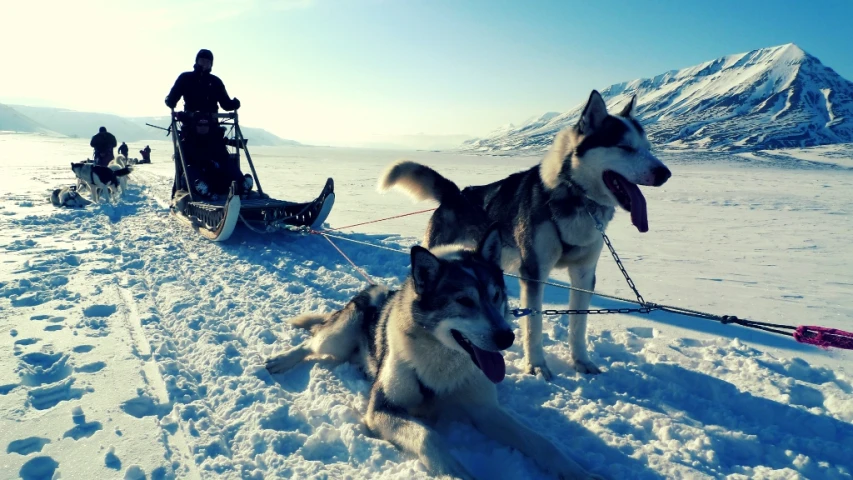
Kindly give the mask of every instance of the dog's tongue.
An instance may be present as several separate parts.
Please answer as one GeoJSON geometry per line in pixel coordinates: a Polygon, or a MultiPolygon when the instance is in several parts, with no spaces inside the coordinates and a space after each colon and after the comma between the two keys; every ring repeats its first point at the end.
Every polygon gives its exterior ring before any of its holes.
{"type": "Polygon", "coordinates": [[[638,186],[626,180],[621,175],[618,179],[623,190],[629,195],[631,202],[631,215],[632,223],[642,234],[648,231],[647,205],[644,197],[638,186]]]}
{"type": "Polygon", "coordinates": [[[480,368],[488,378],[490,380],[494,383],[499,383],[504,379],[506,371],[506,367],[503,356],[500,353],[483,350],[472,344],[471,345],[480,368]]]}

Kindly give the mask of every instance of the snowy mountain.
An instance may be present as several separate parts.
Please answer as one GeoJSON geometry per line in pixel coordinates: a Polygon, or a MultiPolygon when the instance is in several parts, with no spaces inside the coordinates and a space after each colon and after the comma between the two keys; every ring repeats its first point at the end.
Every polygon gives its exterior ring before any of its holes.
{"type": "MultiPolygon", "coordinates": [[[[168,126],[168,117],[144,117],[128,118],[110,114],[78,111],[54,108],[13,105],[9,106],[0,105],[0,130],[12,130],[24,132],[55,132],[61,135],[72,137],[87,138],[95,134],[100,126],[106,126],[109,131],[115,135],[118,141],[135,142],[162,138],[164,133],[145,125],[146,122],[156,125],[168,126]],[[7,109],[13,113],[7,114],[12,118],[22,118],[37,125],[33,126],[20,120],[15,123],[11,120],[7,122],[3,113],[7,109]],[[11,128],[18,124],[21,128],[11,128]]],[[[300,145],[298,142],[283,139],[261,128],[242,127],[243,133],[250,141],[249,145],[262,146],[300,145]]]]}
{"type": "MultiPolygon", "coordinates": [[[[793,43],[724,57],[680,70],[667,72],[654,77],[615,84],[601,91],[610,109],[622,107],[634,93],[638,95],[638,115],[654,144],[672,149],[750,150],[790,147],[804,147],[853,141],[853,82],[845,79],[793,43]]],[[[537,151],[547,149],[555,132],[576,122],[583,106],[582,102],[570,110],[557,115],[551,112],[515,127],[504,127],[486,137],[463,143],[463,149],[486,152],[503,151],[537,151]]]]}

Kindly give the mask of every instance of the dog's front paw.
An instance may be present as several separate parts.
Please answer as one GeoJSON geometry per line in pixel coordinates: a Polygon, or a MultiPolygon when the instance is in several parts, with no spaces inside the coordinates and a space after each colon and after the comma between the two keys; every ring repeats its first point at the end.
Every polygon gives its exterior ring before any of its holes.
{"type": "Polygon", "coordinates": [[[550,370],[546,363],[544,361],[537,364],[529,364],[527,370],[528,374],[536,376],[540,375],[547,381],[552,381],[553,375],[550,370]]]}
{"type": "Polygon", "coordinates": [[[287,355],[277,355],[279,356],[272,357],[266,360],[265,367],[268,372],[272,374],[282,373],[288,371],[292,366],[288,360],[287,355]]]}
{"type": "Polygon", "coordinates": [[[575,359],[574,362],[574,367],[577,372],[584,374],[600,374],[601,370],[591,361],[587,359],[575,359]]]}

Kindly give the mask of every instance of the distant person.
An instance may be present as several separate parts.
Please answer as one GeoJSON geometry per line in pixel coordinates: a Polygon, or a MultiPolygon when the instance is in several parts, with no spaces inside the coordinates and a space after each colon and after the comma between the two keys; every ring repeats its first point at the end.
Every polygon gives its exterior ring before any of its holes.
{"type": "Polygon", "coordinates": [[[128,153],[129,149],[125,142],[121,142],[123,143],[118,147],[118,153],[126,158],[128,157],[128,153]]]}
{"type": "Polygon", "coordinates": [[[142,163],[150,163],[150,156],[151,150],[150,148],[147,144],[144,149],[139,151],[142,157],[142,163]]]}
{"type": "Polygon", "coordinates": [[[224,138],[225,129],[220,127],[216,115],[220,106],[227,111],[233,111],[240,108],[240,101],[236,98],[230,98],[222,81],[211,73],[213,61],[213,53],[205,48],[197,53],[192,71],[181,73],[164,101],[173,111],[182,97],[184,101],[184,111],[191,115],[185,115],[182,120],[181,140],[185,146],[187,173],[195,190],[203,196],[227,193],[233,180],[237,183],[238,194],[248,193],[252,188],[254,179],[249,175],[243,175],[237,162],[232,162],[229,157],[224,138]]]}
{"type": "Polygon", "coordinates": [[[117,145],[117,140],[112,134],[107,131],[105,127],[101,126],[98,133],[91,138],[90,145],[94,150],[94,164],[106,167],[115,158],[114,155],[113,150],[117,145]]]}

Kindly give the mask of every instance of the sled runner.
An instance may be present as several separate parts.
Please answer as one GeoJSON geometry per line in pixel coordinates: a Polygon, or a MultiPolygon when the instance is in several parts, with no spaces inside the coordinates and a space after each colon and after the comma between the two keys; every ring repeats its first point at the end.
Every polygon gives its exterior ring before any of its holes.
{"type": "Polygon", "coordinates": [[[239,126],[237,113],[203,114],[172,111],[170,131],[174,149],[175,176],[172,193],[171,211],[181,222],[191,226],[203,236],[213,241],[226,241],[232,234],[239,221],[255,232],[272,232],[292,226],[316,227],[322,224],[328,216],[334,204],[335,195],[333,178],[329,178],[319,195],[313,200],[300,203],[270,198],[263,190],[247,147],[248,140],[244,138],[239,126]],[[185,129],[195,128],[194,115],[206,115],[214,120],[208,135],[220,135],[220,130],[229,129],[224,139],[228,154],[227,162],[239,169],[242,149],[250,168],[254,189],[240,196],[237,182],[233,182],[227,195],[202,195],[194,186],[197,179],[192,177],[196,170],[186,166],[199,164],[199,159],[191,158],[193,149],[188,147],[189,138],[185,129]]]}

